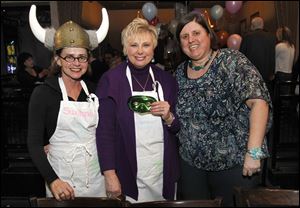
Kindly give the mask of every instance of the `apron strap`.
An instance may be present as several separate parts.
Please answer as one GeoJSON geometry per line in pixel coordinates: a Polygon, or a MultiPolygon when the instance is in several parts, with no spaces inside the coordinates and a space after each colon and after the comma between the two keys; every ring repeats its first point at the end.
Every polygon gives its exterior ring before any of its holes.
{"type": "MultiPolygon", "coordinates": [[[[63,100],[68,100],[67,92],[63,81],[62,78],[63,77],[59,77],[58,79],[60,88],[62,92],[63,98],[63,100]]],[[[85,92],[87,96],[89,96],[89,92],[87,87],[84,81],[82,80],[81,79],[80,83],[85,92]]]]}
{"type": "Polygon", "coordinates": [[[63,99],[64,101],[68,101],[68,98],[66,89],[64,83],[62,79],[62,77],[59,77],[58,79],[60,88],[62,92],[63,99]]]}
{"type": "Polygon", "coordinates": [[[87,96],[89,96],[89,94],[90,94],[86,85],[84,81],[82,79],[80,82],[82,87],[84,90],[87,96]]]}
{"type": "Polygon", "coordinates": [[[97,107],[99,107],[99,103],[98,98],[94,93],[89,93],[88,89],[85,82],[82,80],[80,82],[82,86],[82,87],[84,90],[87,96],[87,100],[88,102],[92,102],[94,100],[95,103],[97,107]]]}
{"type": "MultiPolygon", "coordinates": [[[[154,83],[153,85],[153,89],[158,92],[158,96],[161,101],[164,101],[164,95],[162,87],[159,81],[156,81],[154,75],[153,71],[150,65],[149,72],[150,73],[153,83],[154,83]],[[157,87],[158,89],[155,88],[157,87]]],[[[131,73],[129,67],[127,65],[126,71],[126,75],[131,89],[131,93],[133,91],[132,80],[131,73]]]]}
{"type": "Polygon", "coordinates": [[[149,72],[152,78],[153,82],[156,88],[156,85],[158,89],[156,89],[158,93],[158,96],[160,101],[164,101],[164,95],[162,87],[159,81],[155,80],[153,71],[151,67],[150,68],[149,72]]]}
{"type": "Polygon", "coordinates": [[[126,75],[130,86],[131,92],[133,91],[132,80],[132,79],[129,67],[127,65],[126,71],[126,75]]]}
{"type": "MultiPolygon", "coordinates": [[[[81,79],[80,83],[83,89],[87,96],[87,100],[90,102],[94,100],[93,99],[95,100],[97,106],[99,106],[98,97],[94,94],[92,93],[90,94],[86,85],[84,81],[82,80],[81,79]]],[[[59,77],[58,79],[60,88],[62,92],[63,98],[64,101],[68,101],[68,98],[66,89],[64,83],[62,79],[62,77],[59,77]]]]}

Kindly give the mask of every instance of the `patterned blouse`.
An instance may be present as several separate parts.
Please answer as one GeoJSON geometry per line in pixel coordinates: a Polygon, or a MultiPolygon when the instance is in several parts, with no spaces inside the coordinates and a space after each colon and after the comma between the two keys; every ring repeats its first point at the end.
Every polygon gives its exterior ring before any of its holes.
{"type": "MultiPolygon", "coordinates": [[[[243,164],[246,151],[249,132],[249,121],[250,111],[245,102],[248,99],[262,99],[269,103],[270,109],[268,125],[266,130],[269,130],[272,122],[272,105],[269,93],[265,84],[261,76],[255,67],[243,54],[238,51],[226,48],[219,50],[208,71],[201,77],[197,79],[191,79],[187,78],[187,60],[179,65],[176,71],[176,78],[179,84],[179,90],[178,101],[176,109],[181,125],[181,129],[178,135],[180,142],[180,154],[183,159],[191,165],[200,169],[211,171],[225,170],[243,164]]],[[[266,144],[266,138],[264,138],[262,149],[265,154],[269,156],[266,144]]]]}

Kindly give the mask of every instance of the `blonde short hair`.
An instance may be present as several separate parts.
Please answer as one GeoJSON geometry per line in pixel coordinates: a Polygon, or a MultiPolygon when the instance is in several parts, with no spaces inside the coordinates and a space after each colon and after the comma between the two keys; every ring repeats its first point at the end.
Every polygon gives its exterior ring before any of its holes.
{"type": "Polygon", "coordinates": [[[123,52],[125,56],[127,55],[125,49],[129,39],[137,34],[148,33],[150,33],[152,37],[154,46],[154,49],[157,45],[158,34],[156,28],[148,23],[147,20],[140,18],[136,18],[126,26],[122,31],[121,37],[121,41],[123,46],[123,52]]]}

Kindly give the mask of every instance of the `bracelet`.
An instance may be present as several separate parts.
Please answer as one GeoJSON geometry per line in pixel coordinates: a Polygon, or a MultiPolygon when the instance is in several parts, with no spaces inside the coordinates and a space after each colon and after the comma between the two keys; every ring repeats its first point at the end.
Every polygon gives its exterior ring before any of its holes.
{"type": "Polygon", "coordinates": [[[263,152],[261,147],[253,147],[255,148],[248,149],[247,152],[250,156],[251,158],[255,160],[259,160],[265,158],[266,156],[263,152]]]}
{"type": "Polygon", "coordinates": [[[169,127],[170,127],[172,123],[175,118],[175,115],[174,117],[173,113],[170,112],[170,114],[169,118],[165,120],[165,124],[169,127]],[[171,123],[169,124],[167,124],[167,121],[170,120],[171,118],[171,123]]]}

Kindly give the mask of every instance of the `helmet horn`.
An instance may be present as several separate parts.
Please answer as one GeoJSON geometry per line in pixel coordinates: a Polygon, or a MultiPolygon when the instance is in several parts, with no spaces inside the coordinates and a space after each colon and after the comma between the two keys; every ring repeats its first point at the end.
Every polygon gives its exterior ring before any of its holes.
{"type": "Polygon", "coordinates": [[[98,43],[98,44],[102,42],[106,36],[109,28],[109,21],[107,11],[105,8],[102,8],[102,22],[99,28],[96,32],[98,43]]]}
{"type": "Polygon", "coordinates": [[[36,17],[36,6],[34,5],[32,5],[30,9],[29,16],[29,21],[30,27],[32,31],[35,36],[40,42],[45,43],[46,30],[43,28],[41,26],[38,21],[36,17]]]}

